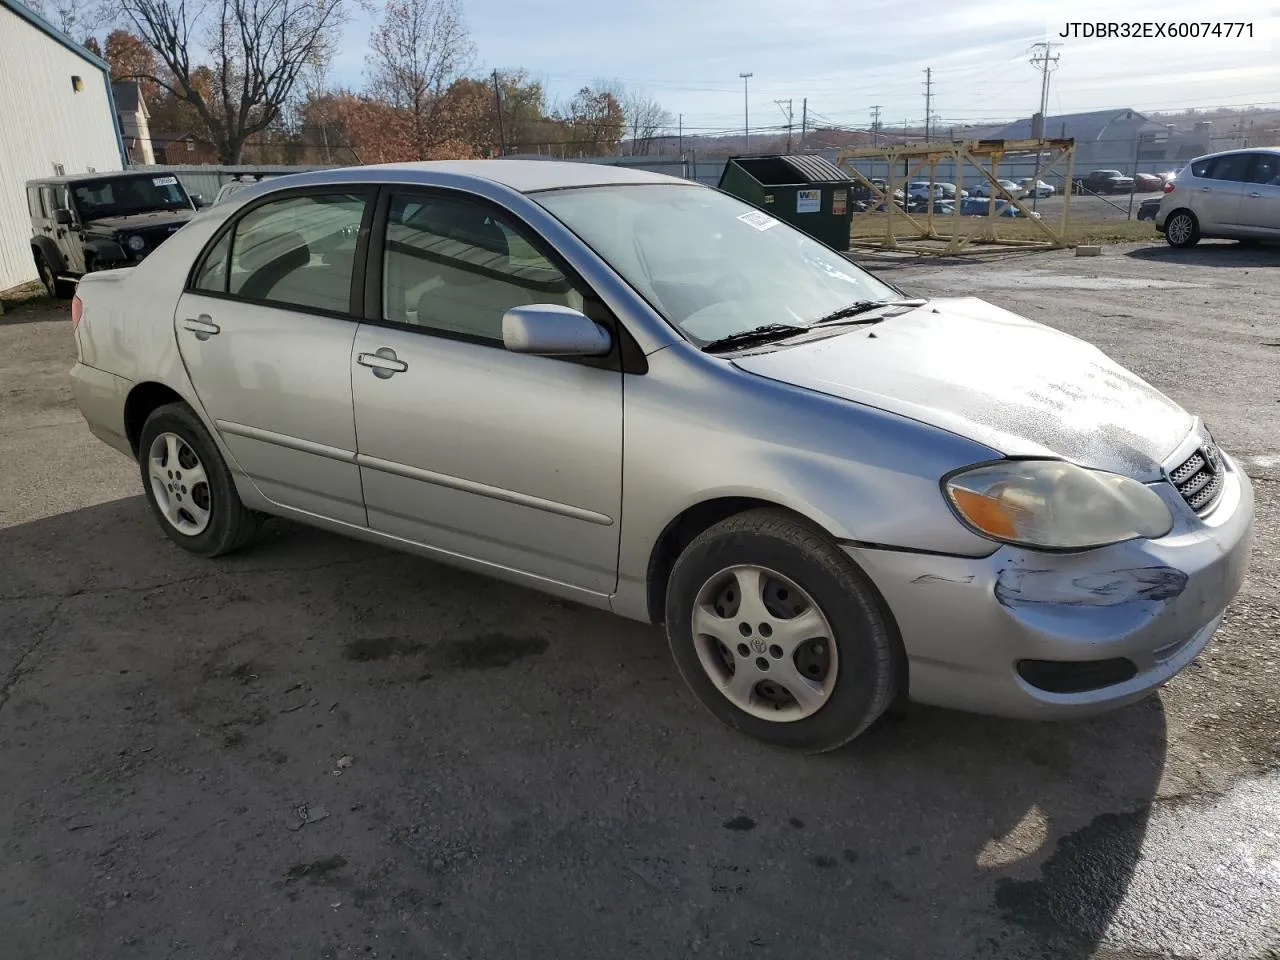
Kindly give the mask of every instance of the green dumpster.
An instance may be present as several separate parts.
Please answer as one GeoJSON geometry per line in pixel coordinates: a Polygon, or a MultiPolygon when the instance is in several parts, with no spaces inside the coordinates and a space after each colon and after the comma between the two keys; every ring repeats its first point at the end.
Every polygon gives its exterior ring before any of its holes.
{"type": "Polygon", "coordinates": [[[734,156],[727,161],[719,182],[720,189],[762,209],[778,219],[791,224],[818,240],[839,251],[849,249],[853,182],[849,176],[823,157],[811,155],[774,155],[770,156],[734,156]]]}

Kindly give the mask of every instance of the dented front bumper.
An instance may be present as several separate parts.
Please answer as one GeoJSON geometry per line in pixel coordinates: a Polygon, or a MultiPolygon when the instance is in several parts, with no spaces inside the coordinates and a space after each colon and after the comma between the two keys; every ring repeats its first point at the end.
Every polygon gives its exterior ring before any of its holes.
{"type": "Polygon", "coordinates": [[[1051,554],[1006,546],[981,559],[930,555],[848,546],[844,548],[878,586],[896,619],[909,660],[909,693],[912,699],[929,704],[1007,716],[1049,719],[1105,710],[1137,700],[1169,681],[1203,650],[1244,579],[1252,546],[1253,496],[1249,479],[1227,457],[1223,494],[1209,515],[1197,518],[1170,484],[1154,485],[1175,515],[1175,528],[1162,540],[1139,540],[1081,553],[1051,554]],[[1124,679],[1073,692],[1057,692],[1029,683],[1017,666],[1027,660],[1080,668],[1084,662],[1129,663],[1124,679]]]}

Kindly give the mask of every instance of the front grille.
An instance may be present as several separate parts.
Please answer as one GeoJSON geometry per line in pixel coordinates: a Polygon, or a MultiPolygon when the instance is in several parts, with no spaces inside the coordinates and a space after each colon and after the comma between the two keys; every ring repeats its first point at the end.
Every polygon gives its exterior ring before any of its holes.
{"type": "Polygon", "coordinates": [[[1184,499],[1195,512],[1202,514],[1212,508],[1220,496],[1223,488],[1224,466],[1221,456],[1212,440],[1208,440],[1203,447],[1195,452],[1177,467],[1169,471],[1169,478],[1184,499]]]}

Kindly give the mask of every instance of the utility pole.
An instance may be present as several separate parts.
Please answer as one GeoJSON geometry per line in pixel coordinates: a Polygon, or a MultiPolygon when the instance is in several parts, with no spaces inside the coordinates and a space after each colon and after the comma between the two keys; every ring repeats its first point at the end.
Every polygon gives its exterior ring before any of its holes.
{"type": "Polygon", "coordinates": [[[749,154],[749,117],[748,94],[748,81],[753,76],[753,72],[742,72],[738,75],[744,82],[744,139],[745,141],[744,152],[749,154]]]}
{"type": "Polygon", "coordinates": [[[931,68],[926,68],[924,72],[926,73],[926,80],[924,84],[926,105],[925,126],[925,141],[929,142],[931,138],[932,98],[932,89],[931,68]]]}
{"type": "Polygon", "coordinates": [[[503,123],[501,93],[499,82],[498,73],[495,68],[492,75],[495,96],[496,114],[499,138],[500,156],[505,156],[507,152],[504,127],[503,123]]]}
{"type": "MultiPolygon", "coordinates": [[[[1037,124],[1033,123],[1032,137],[1043,141],[1045,137],[1045,130],[1048,101],[1049,81],[1050,72],[1058,63],[1059,55],[1053,53],[1053,48],[1063,44],[1043,41],[1032,45],[1029,62],[1042,72],[1042,77],[1038,130],[1034,129],[1037,124]]],[[[1039,172],[1042,160],[1042,151],[1037,150],[1035,172],[1032,184],[1032,210],[1036,210],[1039,191],[1039,172]]],[[[1071,185],[1067,184],[1066,189],[1071,189],[1071,185]]]]}
{"type": "Polygon", "coordinates": [[[787,121],[787,138],[786,153],[791,155],[792,149],[793,109],[793,103],[792,99],[783,100],[779,99],[774,101],[781,109],[785,103],[785,114],[787,121]]]}
{"type": "Polygon", "coordinates": [[[678,154],[683,160],[683,115],[682,113],[678,115],[678,154]]]}
{"type": "Polygon", "coordinates": [[[873,146],[879,146],[880,117],[881,105],[875,105],[871,108],[872,120],[871,128],[873,139],[873,146]]]}
{"type": "Polygon", "coordinates": [[[802,124],[800,142],[800,151],[803,153],[805,149],[806,138],[807,134],[807,97],[802,100],[802,124]]]}

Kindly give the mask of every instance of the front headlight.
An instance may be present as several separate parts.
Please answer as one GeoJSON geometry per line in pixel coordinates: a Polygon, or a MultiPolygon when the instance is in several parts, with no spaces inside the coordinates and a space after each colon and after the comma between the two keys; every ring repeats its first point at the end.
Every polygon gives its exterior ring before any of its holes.
{"type": "Polygon", "coordinates": [[[126,243],[129,250],[136,252],[141,251],[145,246],[145,241],[140,235],[132,235],[127,238],[126,243]]]}
{"type": "Polygon", "coordinates": [[[983,537],[1033,548],[1063,550],[1093,548],[1137,538],[1159,538],[1170,532],[1174,520],[1163,500],[1147,486],[1124,476],[1081,468],[1065,461],[1002,461],[962,471],[945,479],[944,488],[949,501],[960,518],[983,537]]]}

